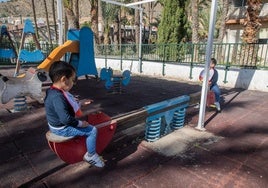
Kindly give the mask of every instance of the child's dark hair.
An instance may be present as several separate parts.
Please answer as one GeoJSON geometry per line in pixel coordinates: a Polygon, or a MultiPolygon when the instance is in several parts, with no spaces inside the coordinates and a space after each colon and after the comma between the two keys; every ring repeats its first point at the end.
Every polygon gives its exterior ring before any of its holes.
{"type": "Polygon", "coordinates": [[[50,66],[49,71],[49,76],[51,80],[53,83],[59,81],[64,75],[68,80],[75,72],[75,71],[74,67],[70,64],[64,61],[56,61],[50,66]]]}
{"type": "Polygon", "coordinates": [[[217,60],[215,58],[211,58],[211,62],[216,65],[217,64],[217,60]]]}

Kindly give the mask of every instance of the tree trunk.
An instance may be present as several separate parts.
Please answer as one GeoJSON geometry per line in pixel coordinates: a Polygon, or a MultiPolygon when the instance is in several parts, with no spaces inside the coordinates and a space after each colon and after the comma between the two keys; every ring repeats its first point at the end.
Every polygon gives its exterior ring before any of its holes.
{"type": "Polygon", "coordinates": [[[65,7],[65,12],[68,23],[68,29],[79,29],[79,25],[78,20],[74,13],[72,9],[66,8],[65,7]]]}
{"type": "MultiPolygon", "coordinates": [[[[135,21],[135,43],[137,44],[141,43],[139,42],[140,40],[140,23],[141,25],[140,21],[140,17],[139,14],[140,16],[140,11],[136,9],[135,10],[135,19],[134,17],[135,21]]],[[[136,2],[136,1],[137,0],[133,1],[136,2]]]]}
{"type": "Polygon", "coordinates": [[[49,23],[48,12],[47,7],[46,0],[43,0],[44,4],[45,12],[46,16],[47,28],[47,32],[48,38],[50,45],[52,44],[51,37],[51,35],[49,23]]]}
{"type": "MultiPolygon", "coordinates": [[[[139,46],[140,45],[137,45],[141,43],[139,42],[143,40],[140,40],[140,29],[141,25],[140,20],[140,10],[135,9],[135,15],[134,20],[135,24],[134,22],[135,26],[135,40],[136,46],[135,51],[138,52],[139,50],[139,46]]],[[[137,2],[137,0],[133,1],[136,2],[137,2]]]]}
{"type": "Polygon", "coordinates": [[[199,41],[199,37],[198,33],[199,27],[198,10],[198,0],[192,0],[191,3],[191,8],[192,12],[191,10],[192,18],[192,27],[191,25],[192,31],[192,43],[198,43],[199,41]]]}
{"type": "Polygon", "coordinates": [[[114,44],[117,48],[118,51],[119,49],[119,44],[118,46],[119,42],[119,34],[121,31],[120,30],[119,17],[118,15],[115,19],[114,26],[114,33],[113,34],[114,44]]]}
{"type": "Polygon", "coordinates": [[[97,44],[101,43],[99,41],[98,26],[98,0],[91,0],[91,11],[90,9],[91,17],[91,28],[94,34],[95,39],[95,43],[97,44]]]}
{"type": "MultiPolygon", "coordinates": [[[[66,28],[71,29],[79,29],[79,20],[76,15],[75,12],[74,7],[73,9],[73,4],[76,4],[72,2],[74,1],[72,0],[68,0],[70,1],[64,1],[64,7],[65,15],[67,19],[68,27],[66,28]]],[[[65,26],[67,26],[66,24],[65,22],[65,26]]],[[[73,0],[75,1],[77,0],[73,0]]]]}
{"type": "MultiPolygon", "coordinates": [[[[222,43],[226,33],[226,20],[228,15],[229,1],[230,0],[221,0],[222,4],[222,12],[220,20],[220,26],[218,40],[217,38],[218,43],[222,43]]],[[[224,58],[225,56],[224,52],[225,52],[224,48],[226,48],[226,46],[220,45],[217,49],[215,56],[219,57],[218,58],[218,62],[224,62],[224,58]]]]}
{"type": "Polygon", "coordinates": [[[36,14],[35,7],[36,9],[35,5],[34,0],[32,0],[32,6],[34,19],[35,29],[37,38],[39,38],[38,27],[37,23],[36,14]]]}
{"type": "Polygon", "coordinates": [[[74,5],[73,6],[75,15],[77,18],[79,23],[80,14],[79,13],[79,0],[74,0],[74,5]]]}
{"type": "Polygon", "coordinates": [[[241,66],[246,67],[252,68],[256,68],[257,62],[257,55],[258,51],[255,46],[255,45],[258,41],[258,36],[260,29],[261,23],[260,25],[259,16],[261,9],[261,0],[248,0],[247,3],[247,7],[246,16],[244,24],[244,28],[243,32],[242,37],[243,42],[247,44],[243,46],[241,57],[241,66]]]}
{"type": "Polygon", "coordinates": [[[229,0],[221,0],[223,5],[223,9],[221,17],[221,21],[220,21],[221,23],[219,32],[218,41],[220,43],[222,43],[225,36],[226,30],[226,21],[228,14],[229,4],[229,0]]]}
{"type": "Polygon", "coordinates": [[[98,32],[99,42],[102,43],[104,42],[104,22],[103,15],[102,11],[101,0],[98,0],[98,30],[99,30],[98,32]]]}
{"type": "Polygon", "coordinates": [[[52,0],[52,10],[53,18],[53,22],[55,33],[55,40],[58,41],[58,34],[57,30],[58,26],[57,28],[56,14],[55,5],[55,0],[52,0]]]}
{"type": "Polygon", "coordinates": [[[199,26],[198,9],[198,0],[192,0],[191,3],[191,7],[192,23],[191,27],[192,29],[192,44],[194,45],[193,50],[194,55],[193,59],[194,63],[196,61],[198,61],[198,50],[197,45],[195,45],[193,44],[199,43],[199,33],[198,35],[199,26]]]}

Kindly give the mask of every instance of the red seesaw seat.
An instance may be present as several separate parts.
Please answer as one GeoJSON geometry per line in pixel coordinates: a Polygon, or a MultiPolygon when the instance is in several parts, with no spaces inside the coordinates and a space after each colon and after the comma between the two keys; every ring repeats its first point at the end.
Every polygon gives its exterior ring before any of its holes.
{"type": "MultiPolygon", "coordinates": [[[[67,163],[71,164],[79,162],[83,160],[83,157],[87,150],[86,149],[86,137],[82,136],[72,137],[65,137],[56,135],[48,131],[46,134],[46,138],[48,142],[49,146],[53,152],[55,152],[57,156],[67,163]]],[[[98,132],[96,144],[96,150],[99,155],[107,146],[110,142],[115,132],[116,128],[116,121],[111,120],[109,116],[102,112],[96,112],[98,113],[89,114],[88,117],[88,123],[94,126],[98,129],[98,132]]]]}

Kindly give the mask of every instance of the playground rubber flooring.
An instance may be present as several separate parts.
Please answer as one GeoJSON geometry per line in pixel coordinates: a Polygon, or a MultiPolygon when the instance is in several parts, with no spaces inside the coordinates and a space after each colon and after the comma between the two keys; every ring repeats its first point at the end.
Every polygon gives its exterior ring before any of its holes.
{"type": "MultiPolygon", "coordinates": [[[[244,187],[254,187],[267,188],[268,182],[268,93],[262,92],[228,88],[222,88],[223,105],[221,113],[217,113],[212,109],[207,109],[205,123],[206,132],[196,129],[198,118],[199,109],[192,106],[187,109],[186,123],[184,127],[169,134],[154,142],[145,142],[144,137],[144,124],[131,125],[121,125],[117,130],[112,141],[102,154],[106,162],[105,168],[101,169],[89,166],[84,162],[69,165],[60,160],[50,149],[45,138],[45,134],[48,130],[45,117],[44,106],[29,98],[27,100],[29,109],[24,112],[11,113],[13,106],[13,100],[6,104],[1,104],[0,117],[0,187],[244,187]]],[[[197,83],[185,82],[178,80],[132,75],[130,84],[122,88],[121,94],[106,90],[104,82],[94,78],[85,79],[82,76],[72,90],[73,94],[78,95],[81,100],[90,99],[95,100],[92,104],[82,107],[85,113],[101,111],[112,117],[121,116],[151,104],[172,98],[197,92],[201,90],[201,86],[197,83]]],[[[0,73],[4,75],[11,75],[8,69],[1,69],[0,73]]]]}

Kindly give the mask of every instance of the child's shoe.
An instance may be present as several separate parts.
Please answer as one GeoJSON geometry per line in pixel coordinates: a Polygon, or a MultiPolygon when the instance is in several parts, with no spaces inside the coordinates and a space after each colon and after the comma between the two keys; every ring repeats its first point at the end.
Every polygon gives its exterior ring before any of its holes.
{"type": "Polygon", "coordinates": [[[83,158],[84,160],[85,161],[92,165],[97,166],[95,167],[99,167],[101,168],[105,166],[104,162],[103,162],[100,157],[96,152],[94,155],[90,156],[91,155],[87,152],[84,156],[83,158]]]}
{"type": "Polygon", "coordinates": [[[214,103],[218,112],[222,111],[221,110],[220,103],[218,102],[216,102],[214,103]]]}

